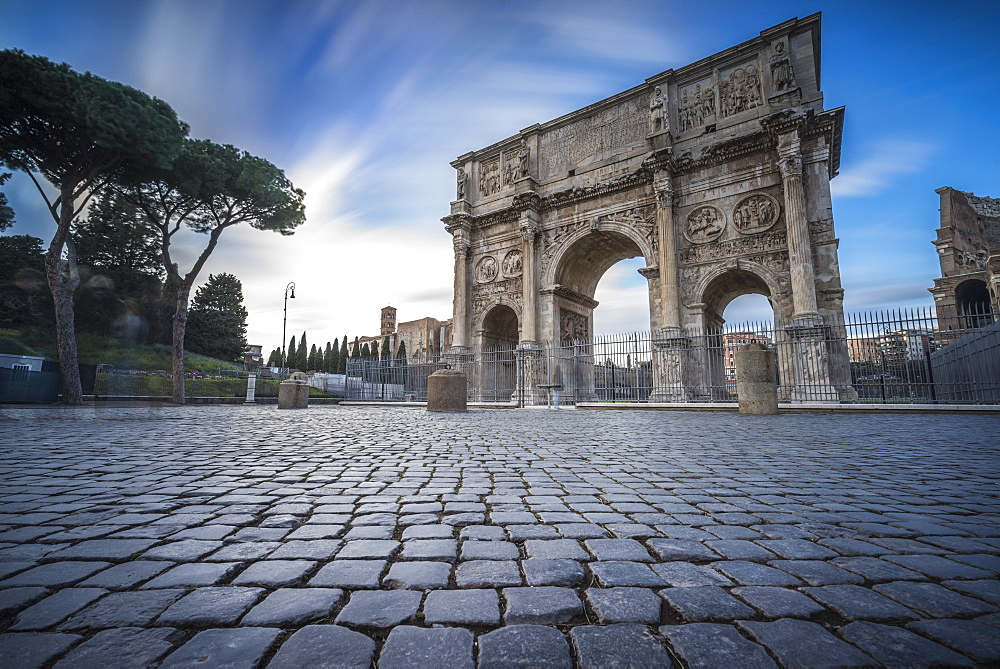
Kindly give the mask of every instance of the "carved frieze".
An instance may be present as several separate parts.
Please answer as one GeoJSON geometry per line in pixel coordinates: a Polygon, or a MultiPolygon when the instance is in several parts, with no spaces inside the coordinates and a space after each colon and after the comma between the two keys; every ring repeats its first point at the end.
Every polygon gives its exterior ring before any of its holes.
{"type": "Polygon", "coordinates": [[[763,232],[771,228],[778,219],[780,209],[777,201],[772,197],[763,193],[754,193],[740,200],[733,209],[732,218],[733,226],[742,234],[755,234],[763,232]]]}
{"type": "Polygon", "coordinates": [[[703,127],[708,124],[714,123],[716,119],[716,111],[715,88],[711,84],[711,80],[707,78],[699,82],[684,87],[679,90],[680,100],[678,107],[678,116],[679,132],[683,133],[703,127]]]}
{"type": "Polygon", "coordinates": [[[681,262],[694,263],[713,261],[722,258],[741,256],[749,254],[782,250],[787,247],[786,237],[783,231],[774,231],[761,234],[720,241],[712,245],[695,245],[681,250],[679,254],[681,262]]]}
{"type": "Polygon", "coordinates": [[[487,161],[483,161],[480,165],[480,174],[479,187],[481,196],[486,197],[499,193],[501,189],[500,159],[497,157],[487,161]]]}
{"type": "Polygon", "coordinates": [[[579,341],[585,341],[589,339],[588,318],[586,316],[570,310],[564,309],[560,309],[560,338],[562,342],[579,341]]]}
{"type": "Polygon", "coordinates": [[[697,208],[688,214],[684,231],[685,237],[694,244],[701,244],[713,241],[721,235],[725,227],[726,221],[724,213],[716,207],[709,205],[705,205],[697,208]]]}
{"type": "Polygon", "coordinates": [[[474,316],[482,313],[489,307],[496,304],[514,304],[520,309],[523,297],[522,292],[523,288],[522,279],[518,277],[498,280],[488,283],[482,283],[473,287],[472,294],[472,307],[474,316]]]}
{"type": "Polygon", "coordinates": [[[519,277],[522,275],[523,267],[523,252],[518,249],[507,252],[502,262],[502,267],[503,275],[508,278],[519,277]]]}
{"type": "Polygon", "coordinates": [[[725,117],[749,110],[762,105],[762,100],[760,76],[756,61],[752,61],[741,66],[733,68],[720,74],[720,107],[721,115],[725,117]]]}
{"type": "Polygon", "coordinates": [[[478,261],[475,268],[475,277],[477,282],[482,283],[487,283],[491,282],[497,277],[498,271],[498,265],[496,259],[492,256],[487,255],[478,261]]]}
{"type": "Polygon", "coordinates": [[[549,130],[541,136],[539,154],[541,163],[539,168],[541,179],[564,175],[568,169],[632,145],[645,142],[648,128],[648,94],[643,94],[596,112],[589,116],[549,130]]]}

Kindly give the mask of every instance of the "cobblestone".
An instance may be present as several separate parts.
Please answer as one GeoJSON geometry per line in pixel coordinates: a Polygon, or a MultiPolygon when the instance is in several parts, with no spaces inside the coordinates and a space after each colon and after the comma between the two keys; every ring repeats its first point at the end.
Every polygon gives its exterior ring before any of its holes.
{"type": "Polygon", "coordinates": [[[792,666],[822,657],[827,664],[984,665],[1000,663],[1000,542],[996,416],[784,414],[765,424],[725,413],[472,411],[457,417],[401,408],[317,407],[293,415],[268,408],[235,406],[150,409],[7,409],[0,414],[5,441],[0,467],[0,652],[19,667],[226,664],[270,666],[409,666],[446,661],[451,666],[505,667],[532,666],[671,666],[666,646],[687,666],[792,666]]]}
{"type": "Polygon", "coordinates": [[[240,628],[238,629],[212,629],[200,632],[180,648],[168,656],[160,666],[166,668],[183,668],[200,665],[214,667],[255,667],[259,665],[264,656],[275,643],[281,631],[277,629],[267,628],[240,628]]]}

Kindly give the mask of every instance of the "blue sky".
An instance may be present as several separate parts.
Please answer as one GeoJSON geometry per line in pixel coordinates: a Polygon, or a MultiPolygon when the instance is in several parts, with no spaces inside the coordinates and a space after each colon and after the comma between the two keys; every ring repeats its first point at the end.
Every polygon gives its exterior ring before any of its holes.
{"type": "MultiPolygon", "coordinates": [[[[822,11],[822,82],[827,108],[847,107],[841,174],[831,184],[847,310],[930,304],[929,288],[939,268],[933,246],[940,185],[1000,198],[1000,2],[725,2],[394,0],[381,1],[261,0],[0,0],[0,48],[15,47],[135,86],[169,102],[197,136],[238,146],[278,164],[307,195],[307,223],[291,238],[248,229],[227,231],[200,280],[215,272],[233,272],[243,281],[251,343],[280,346],[283,292],[288,280],[299,286],[289,310],[289,333],[308,330],[310,342],[377,332],[380,307],[392,303],[401,320],[451,316],[452,245],[440,222],[454,194],[454,170],[448,165],[455,157],[633,86],[664,69],[680,67],[745,40],[782,21],[822,11]]],[[[649,328],[645,281],[634,272],[640,263],[625,261],[609,270],[598,289],[595,327],[604,333],[649,328]]],[[[19,219],[9,234],[32,234],[48,239],[53,228],[28,180],[21,176],[5,187],[19,219]]],[[[731,321],[763,315],[760,299],[734,302],[725,315],[731,321]]]]}

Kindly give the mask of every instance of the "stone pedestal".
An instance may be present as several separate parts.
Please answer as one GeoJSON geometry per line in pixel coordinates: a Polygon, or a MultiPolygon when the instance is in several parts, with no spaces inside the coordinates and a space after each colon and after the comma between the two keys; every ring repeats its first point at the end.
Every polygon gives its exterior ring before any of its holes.
{"type": "Polygon", "coordinates": [[[775,352],[758,343],[750,343],[740,348],[735,354],[736,379],[739,402],[739,413],[744,414],[771,415],[778,413],[777,383],[775,352]]]}
{"type": "Polygon", "coordinates": [[[653,341],[653,390],[648,399],[651,402],[683,402],[689,398],[685,384],[685,361],[692,341],[683,334],[680,328],[668,328],[660,331],[658,338],[653,341]]]}
{"type": "Polygon", "coordinates": [[[251,373],[248,377],[248,382],[245,400],[244,404],[255,404],[255,397],[256,375],[255,373],[251,373]]]}
{"type": "Polygon", "coordinates": [[[827,347],[829,336],[821,316],[806,316],[794,318],[791,326],[785,330],[793,344],[795,372],[795,383],[790,398],[794,402],[813,402],[836,403],[840,402],[840,395],[831,383],[829,357],[827,347]]]}
{"type": "Polygon", "coordinates": [[[288,379],[279,384],[278,403],[278,409],[303,409],[308,408],[309,386],[306,380],[306,375],[300,372],[296,372],[288,379]]]}
{"type": "Polygon", "coordinates": [[[440,412],[461,412],[467,410],[467,377],[462,373],[455,370],[446,369],[435,372],[428,377],[428,390],[427,411],[440,412]]]}

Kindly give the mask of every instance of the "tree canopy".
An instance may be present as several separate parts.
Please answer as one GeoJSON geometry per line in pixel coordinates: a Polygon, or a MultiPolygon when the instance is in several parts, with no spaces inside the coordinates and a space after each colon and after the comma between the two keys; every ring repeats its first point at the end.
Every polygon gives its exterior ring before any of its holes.
{"type": "Polygon", "coordinates": [[[189,127],[179,121],[173,109],[166,103],[129,86],[105,80],[89,73],[83,74],[39,56],[31,56],[20,50],[1,50],[0,55],[0,164],[26,173],[36,187],[56,225],[45,259],[46,277],[53,297],[64,403],[82,404],[75,333],[73,295],[80,282],[73,242],[69,236],[72,225],[94,194],[98,193],[126,163],[130,169],[167,168],[178,154],[189,127]],[[39,178],[54,186],[57,194],[51,198],[39,178]]]}
{"type": "Polygon", "coordinates": [[[226,273],[209,276],[208,282],[197,290],[189,310],[185,341],[185,348],[193,352],[225,360],[235,361],[240,360],[247,346],[246,336],[248,312],[243,304],[242,284],[236,276],[226,273]]]}
{"type": "MultiPolygon", "coordinates": [[[[188,300],[193,283],[216,247],[224,229],[243,223],[261,230],[271,230],[289,236],[304,220],[303,191],[295,188],[282,171],[267,161],[228,145],[220,145],[210,141],[189,139],[185,141],[181,152],[169,169],[136,170],[120,174],[117,188],[124,198],[138,207],[159,232],[161,259],[169,283],[174,287],[177,296],[173,324],[173,401],[184,404],[183,344],[185,337],[188,300]],[[172,246],[175,235],[184,228],[208,235],[205,246],[187,272],[183,273],[173,259],[172,246]]],[[[288,350],[288,358],[296,357],[300,368],[307,363],[308,349],[300,351],[288,350]]]]}

